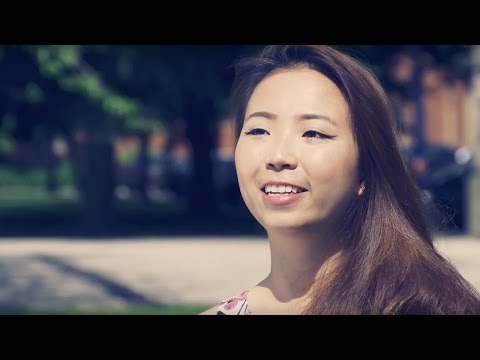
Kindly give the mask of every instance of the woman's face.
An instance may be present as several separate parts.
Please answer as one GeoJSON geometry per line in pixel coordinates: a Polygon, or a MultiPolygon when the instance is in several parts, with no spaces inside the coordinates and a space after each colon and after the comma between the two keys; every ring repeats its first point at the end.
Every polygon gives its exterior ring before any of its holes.
{"type": "Polygon", "coordinates": [[[310,69],[276,71],[258,84],[247,105],[243,127],[235,151],[235,161],[241,194],[247,206],[253,215],[266,230],[294,228],[305,226],[314,226],[340,220],[344,213],[348,204],[356,194],[360,185],[357,172],[358,158],[358,151],[351,128],[348,105],[336,85],[323,74],[310,69]]]}

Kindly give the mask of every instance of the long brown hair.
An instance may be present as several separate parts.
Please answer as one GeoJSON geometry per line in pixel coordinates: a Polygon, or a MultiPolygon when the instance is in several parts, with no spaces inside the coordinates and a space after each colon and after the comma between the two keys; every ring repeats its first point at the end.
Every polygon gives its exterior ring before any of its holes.
{"type": "Polygon", "coordinates": [[[232,92],[232,108],[235,119],[237,141],[243,125],[247,103],[257,85],[269,74],[276,70],[306,67],[321,72],[337,85],[349,106],[352,127],[359,151],[359,172],[367,190],[351,203],[342,227],[338,232],[342,251],[341,260],[333,279],[325,286],[319,283],[312,285],[312,298],[304,314],[480,314],[480,295],[434,248],[431,234],[428,228],[421,195],[407,169],[399,148],[394,113],[388,97],[374,74],[353,58],[328,46],[298,45],[267,46],[258,57],[245,59],[236,64],[236,75],[232,92]]]}

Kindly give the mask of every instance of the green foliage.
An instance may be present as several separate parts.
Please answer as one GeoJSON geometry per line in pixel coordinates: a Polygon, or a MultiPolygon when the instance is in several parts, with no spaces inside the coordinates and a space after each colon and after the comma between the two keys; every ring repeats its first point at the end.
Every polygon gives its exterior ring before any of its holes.
{"type": "MultiPolygon", "coordinates": [[[[47,177],[45,168],[41,167],[25,168],[18,168],[10,166],[0,166],[0,186],[19,186],[44,187],[47,177]]],[[[60,186],[73,185],[73,175],[72,162],[64,160],[55,168],[55,176],[60,186]]]]}
{"type": "Polygon", "coordinates": [[[74,182],[74,175],[72,163],[69,161],[64,160],[59,164],[55,170],[55,174],[56,178],[60,185],[72,185],[74,182]]]}
{"type": "Polygon", "coordinates": [[[15,142],[13,137],[13,133],[16,128],[16,117],[11,113],[7,113],[2,116],[0,127],[0,154],[6,154],[10,153],[15,150],[15,142]]]}
{"type": "Polygon", "coordinates": [[[103,106],[106,112],[113,114],[117,116],[129,116],[132,118],[129,120],[133,121],[139,116],[140,110],[138,103],[131,99],[121,96],[114,94],[110,94],[112,95],[106,96],[103,100],[103,106]]]}
{"type": "Polygon", "coordinates": [[[12,136],[7,134],[1,133],[0,134],[0,154],[7,154],[13,152],[15,148],[15,142],[12,136]]]}
{"type": "MultiPolygon", "coordinates": [[[[219,113],[226,109],[226,101],[233,77],[233,69],[229,66],[240,56],[257,52],[259,46],[116,46],[42,45],[11,47],[4,51],[16,55],[11,64],[22,63],[22,71],[28,62],[32,63],[34,68],[21,76],[26,80],[20,87],[22,100],[31,107],[31,113],[42,114],[41,120],[29,121],[31,127],[22,131],[31,133],[40,126],[44,128],[43,132],[70,132],[74,128],[84,128],[93,133],[101,133],[109,136],[119,132],[128,131],[150,132],[166,126],[168,122],[181,115],[187,99],[182,98],[183,91],[188,89],[213,100],[219,113]]],[[[10,100],[13,100],[15,87],[10,85],[21,82],[18,75],[5,87],[11,89],[10,100]]],[[[12,66],[13,71],[18,71],[19,67],[12,66]]],[[[19,103],[19,108],[26,107],[19,103]]]]}
{"type": "Polygon", "coordinates": [[[24,97],[27,102],[34,104],[44,102],[46,97],[44,92],[38,84],[31,82],[29,82],[26,86],[24,92],[24,97]]]}
{"type": "MultiPolygon", "coordinates": [[[[214,101],[219,116],[226,108],[228,95],[233,77],[232,65],[238,58],[259,52],[262,46],[216,46],[188,45],[166,46],[41,45],[37,46],[13,46],[0,48],[0,87],[6,89],[0,96],[9,112],[18,113],[22,120],[15,134],[29,140],[34,132],[42,131],[45,135],[52,132],[71,133],[74,128],[85,128],[93,134],[109,137],[123,131],[146,132],[167,126],[169,121],[179,117],[189,101],[181,95],[188,89],[214,101]]],[[[349,52],[373,69],[382,80],[388,78],[387,69],[392,56],[401,51],[411,52],[412,46],[390,45],[351,45],[338,47],[349,52]]],[[[425,45],[420,48],[428,52],[436,62],[455,74],[467,74],[469,67],[468,58],[469,46],[425,45]]],[[[12,138],[0,130],[0,151],[12,151],[12,138]]]]}
{"type": "Polygon", "coordinates": [[[164,130],[165,128],[165,123],[152,118],[133,117],[127,120],[127,121],[129,128],[139,131],[147,132],[164,130]]]}
{"type": "Polygon", "coordinates": [[[61,88],[66,91],[76,92],[88,98],[95,100],[100,100],[106,95],[106,91],[101,85],[98,78],[94,74],[90,74],[82,74],[66,75],[62,77],[57,79],[58,82],[61,88]]]}
{"type": "MultiPolygon", "coordinates": [[[[34,52],[41,73],[46,77],[55,80],[61,89],[83,98],[97,108],[97,117],[86,117],[82,120],[86,128],[98,132],[110,133],[126,129],[137,131],[151,131],[159,127],[161,121],[151,116],[146,116],[145,106],[137,99],[127,96],[105,83],[97,70],[85,61],[83,53],[91,51],[93,48],[78,46],[39,46],[30,50],[34,52]]],[[[118,63],[118,69],[124,77],[128,77],[131,67],[127,59],[123,58],[118,63]]]]}
{"type": "Polygon", "coordinates": [[[58,53],[58,57],[63,64],[70,68],[77,66],[80,62],[80,57],[79,50],[82,49],[78,46],[68,46],[62,45],[64,46],[59,46],[57,49],[58,53]]]}
{"type": "Polygon", "coordinates": [[[0,169],[0,186],[43,186],[46,181],[46,173],[44,168],[36,167],[38,168],[19,169],[12,167],[1,166],[0,169]]]}
{"type": "Polygon", "coordinates": [[[53,51],[56,47],[38,47],[36,53],[36,57],[38,62],[40,66],[39,67],[42,74],[46,77],[56,77],[60,76],[65,69],[64,64],[58,59],[54,57],[53,51]]]}

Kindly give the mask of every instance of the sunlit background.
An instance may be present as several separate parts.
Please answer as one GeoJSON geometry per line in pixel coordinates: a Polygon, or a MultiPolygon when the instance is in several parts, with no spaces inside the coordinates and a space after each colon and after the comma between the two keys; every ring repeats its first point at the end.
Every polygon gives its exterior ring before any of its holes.
{"type": "MultiPolygon", "coordinates": [[[[232,64],[241,57],[255,54],[261,46],[0,46],[0,313],[68,314],[194,314],[256,283],[269,273],[268,244],[263,230],[253,219],[243,204],[238,188],[233,160],[234,144],[232,121],[228,111],[228,97],[234,74],[232,64]]],[[[480,110],[480,47],[454,45],[410,46],[357,46],[336,46],[350,53],[373,70],[387,90],[395,106],[404,156],[419,186],[428,200],[427,209],[431,223],[438,233],[438,247],[476,287],[480,289],[480,110]]]]}

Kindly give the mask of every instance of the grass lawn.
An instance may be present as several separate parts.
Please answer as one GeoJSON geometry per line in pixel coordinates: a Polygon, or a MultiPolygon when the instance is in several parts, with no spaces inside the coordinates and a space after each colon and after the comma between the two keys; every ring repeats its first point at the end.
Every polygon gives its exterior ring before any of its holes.
{"type": "Polygon", "coordinates": [[[172,306],[156,307],[128,306],[121,309],[42,309],[0,309],[0,315],[195,315],[209,308],[211,306],[172,306]]]}
{"type": "Polygon", "coordinates": [[[45,216],[59,214],[65,215],[70,214],[74,215],[80,211],[78,195],[73,188],[64,188],[60,190],[57,196],[53,196],[46,191],[43,187],[37,186],[19,186],[0,187],[0,217],[26,217],[38,214],[45,216]]]}

